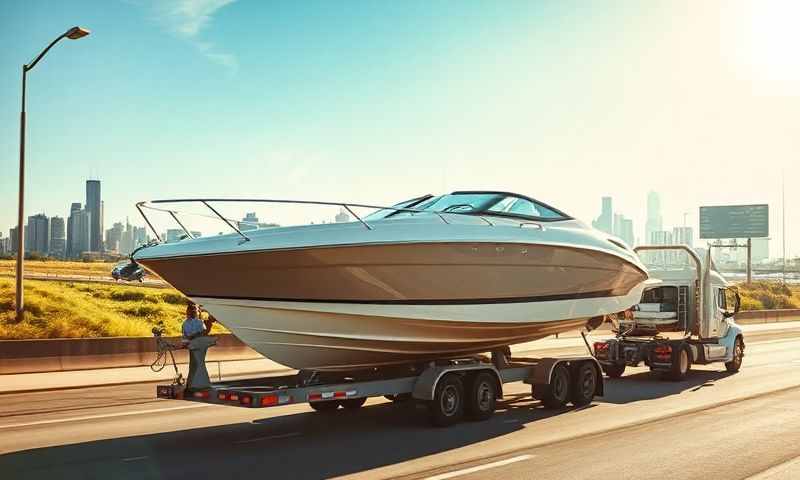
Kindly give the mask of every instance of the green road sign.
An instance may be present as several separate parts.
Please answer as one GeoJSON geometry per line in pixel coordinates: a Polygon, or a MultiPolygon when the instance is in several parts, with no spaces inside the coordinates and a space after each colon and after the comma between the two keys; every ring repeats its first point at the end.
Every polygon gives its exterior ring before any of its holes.
{"type": "Polygon", "coordinates": [[[758,204],[756,205],[706,206],[699,207],[699,238],[704,239],[749,238],[769,237],[769,213],[767,204],[758,204]]]}

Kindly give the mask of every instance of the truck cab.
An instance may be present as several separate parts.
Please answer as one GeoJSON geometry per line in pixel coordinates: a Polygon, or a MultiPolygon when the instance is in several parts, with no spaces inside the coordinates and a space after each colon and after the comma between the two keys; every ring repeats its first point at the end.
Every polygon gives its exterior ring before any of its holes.
{"type": "Polygon", "coordinates": [[[690,247],[683,245],[640,246],[635,249],[650,273],[652,284],[644,290],[641,302],[617,318],[616,339],[594,343],[594,354],[610,377],[620,377],[627,366],[635,366],[643,362],[654,371],[662,372],[664,377],[678,380],[685,377],[693,364],[724,363],[729,371],[738,371],[744,352],[744,341],[741,329],[733,319],[739,309],[740,299],[735,287],[729,284],[715,268],[712,260],[707,253],[703,259],[690,247]]]}

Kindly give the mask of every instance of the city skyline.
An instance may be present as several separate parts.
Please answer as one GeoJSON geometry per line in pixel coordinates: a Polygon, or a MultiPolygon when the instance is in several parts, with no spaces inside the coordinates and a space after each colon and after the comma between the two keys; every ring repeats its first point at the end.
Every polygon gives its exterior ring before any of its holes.
{"type": "MultiPolygon", "coordinates": [[[[781,252],[781,183],[800,176],[796,139],[800,137],[800,61],[785,39],[797,36],[780,4],[706,1],[692,6],[691,22],[674,2],[633,2],[599,6],[568,2],[518,2],[514,6],[463,4],[457,14],[445,3],[415,2],[331,8],[319,1],[300,6],[237,1],[216,3],[204,11],[171,9],[172,2],[116,2],[113,9],[98,0],[49,5],[10,0],[4,11],[8,26],[0,32],[2,51],[0,113],[15,119],[19,108],[19,66],[78,18],[94,33],[79,44],[61,44],[28,78],[28,137],[27,216],[40,212],[65,214],[62,207],[79,198],[73,185],[87,177],[103,178],[103,192],[113,192],[103,210],[106,219],[138,219],[134,202],[154,198],[237,196],[346,201],[388,205],[423,194],[465,189],[518,190],[590,223],[596,214],[596,199],[613,190],[616,208],[634,222],[636,238],[643,236],[647,216],[640,203],[650,190],[661,192],[663,225],[687,225],[697,229],[697,205],[770,203],[771,251],[781,252]],[[141,76],[142,71],[158,71],[171,64],[170,76],[141,76]],[[340,29],[356,14],[367,27],[340,29]]],[[[0,130],[0,153],[8,166],[0,178],[0,195],[16,204],[18,129],[0,130]]],[[[800,189],[786,188],[787,257],[800,255],[800,189]]],[[[4,232],[16,224],[13,208],[0,211],[4,232]]],[[[296,214],[295,223],[319,216],[296,214]]]]}

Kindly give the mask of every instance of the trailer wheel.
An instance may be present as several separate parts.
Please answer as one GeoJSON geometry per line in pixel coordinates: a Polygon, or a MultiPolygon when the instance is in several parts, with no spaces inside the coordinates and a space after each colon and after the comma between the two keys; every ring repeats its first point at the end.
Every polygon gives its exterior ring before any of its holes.
{"type": "Polygon", "coordinates": [[[729,372],[734,373],[738,372],[741,366],[744,354],[744,343],[741,336],[737,336],[735,340],[734,347],[733,357],[731,361],[725,363],[726,370],[729,372]]]}
{"type": "Polygon", "coordinates": [[[485,420],[492,416],[496,408],[497,392],[497,383],[495,378],[490,373],[482,372],[471,378],[467,385],[466,404],[465,406],[468,418],[475,420],[485,420]]]}
{"type": "Polygon", "coordinates": [[[431,421],[435,426],[442,427],[453,425],[462,419],[464,414],[464,389],[462,381],[457,375],[451,374],[446,374],[437,384],[433,400],[428,403],[429,410],[431,421]]]}
{"type": "Polygon", "coordinates": [[[360,397],[362,398],[357,398],[342,400],[341,403],[342,407],[347,410],[356,410],[363,406],[367,399],[367,397],[360,397]]]}
{"type": "Polygon", "coordinates": [[[319,402],[313,402],[309,403],[312,409],[319,412],[331,412],[337,410],[340,405],[340,401],[321,401],[319,402]]]}
{"type": "Polygon", "coordinates": [[[549,384],[533,385],[533,397],[540,400],[545,407],[551,409],[555,409],[562,408],[567,402],[569,398],[570,383],[570,376],[569,371],[563,364],[558,363],[553,370],[549,384]]]}
{"type": "Polygon", "coordinates": [[[674,353],[671,366],[670,371],[666,373],[665,377],[670,380],[675,381],[679,381],[685,379],[691,368],[691,359],[689,349],[686,345],[681,345],[676,353],[674,353]]]}
{"type": "Polygon", "coordinates": [[[626,368],[626,364],[622,363],[624,364],[603,365],[602,369],[605,374],[610,378],[620,378],[623,374],[626,368]]]}
{"type": "Polygon", "coordinates": [[[594,397],[598,379],[597,371],[593,365],[587,362],[584,362],[575,369],[575,375],[570,387],[570,401],[574,406],[579,407],[587,405],[591,403],[594,397]]]}

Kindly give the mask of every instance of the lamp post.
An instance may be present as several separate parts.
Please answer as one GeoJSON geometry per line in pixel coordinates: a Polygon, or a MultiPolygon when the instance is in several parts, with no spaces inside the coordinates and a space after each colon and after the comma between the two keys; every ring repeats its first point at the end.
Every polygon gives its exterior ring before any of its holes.
{"type": "Polygon", "coordinates": [[[24,184],[25,162],[26,94],[26,80],[27,72],[32,69],[55,44],[64,38],[75,40],[90,34],[89,30],[76,26],[70,29],[55,39],[37,56],[28,64],[22,65],[22,86],[20,128],[20,150],[19,173],[19,190],[17,236],[16,290],[16,311],[17,319],[22,319],[24,313],[23,280],[24,269],[23,265],[24,259],[24,184]]]}

